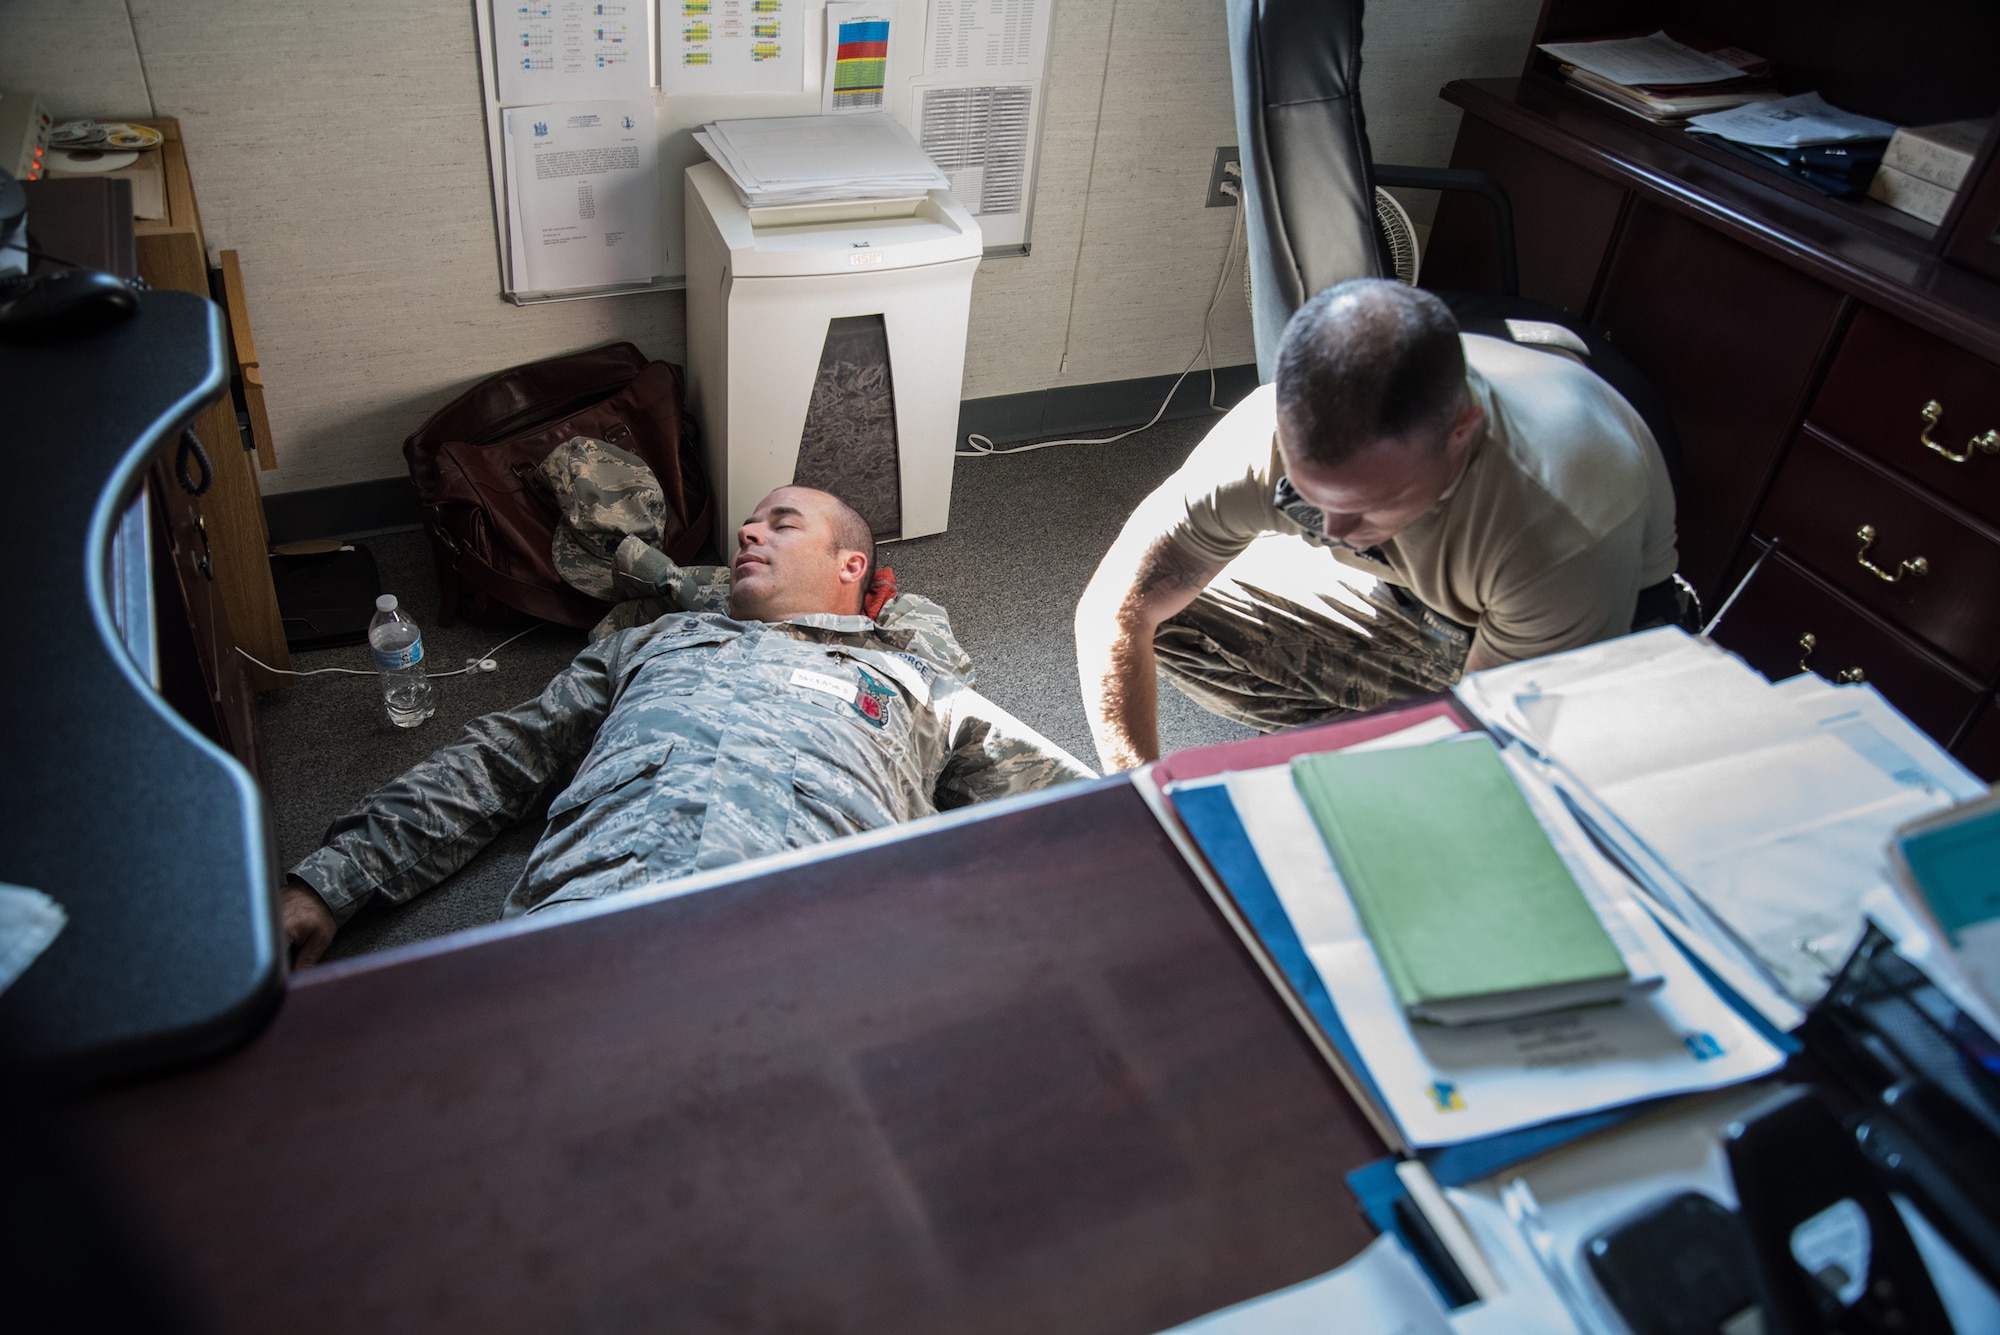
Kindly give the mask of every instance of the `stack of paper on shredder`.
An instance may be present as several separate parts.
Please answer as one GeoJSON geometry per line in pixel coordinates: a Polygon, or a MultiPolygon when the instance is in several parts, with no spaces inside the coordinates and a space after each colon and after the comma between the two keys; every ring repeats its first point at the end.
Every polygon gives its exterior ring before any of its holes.
{"type": "Polygon", "coordinates": [[[694,134],[695,141],[729,178],[743,203],[748,207],[916,197],[949,187],[949,182],[904,127],[886,114],[850,114],[715,121],[694,134]]]}

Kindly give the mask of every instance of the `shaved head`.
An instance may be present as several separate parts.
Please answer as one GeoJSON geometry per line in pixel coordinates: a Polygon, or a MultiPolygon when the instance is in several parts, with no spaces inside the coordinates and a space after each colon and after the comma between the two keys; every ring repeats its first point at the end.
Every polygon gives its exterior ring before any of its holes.
{"type": "Polygon", "coordinates": [[[769,493],[737,531],[737,545],[731,564],[731,614],[741,619],[773,621],[806,614],[859,615],[874,571],[874,541],[869,525],[855,510],[828,492],[790,485],[769,493]]]}
{"type": "Polygon", "coordinates": [[[1292,455],[1332,468],[1380,441],[1397,440],[1420,446],[1440,446],[1466,396],[1466,367],[1456,319],[1440,299],[1428,292],[1387,279],[1356,279],[1320,291],[1293,315],[1283,335],[1276,371],[1277,402],[1283,433],[1292,455]]]}

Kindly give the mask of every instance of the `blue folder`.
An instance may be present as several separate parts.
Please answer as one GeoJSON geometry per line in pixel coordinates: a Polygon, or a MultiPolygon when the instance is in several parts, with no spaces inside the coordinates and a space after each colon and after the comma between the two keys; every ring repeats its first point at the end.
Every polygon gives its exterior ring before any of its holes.
{"type": "MultiPolygon", "coordinates": [[[[1389,1108],[1336,1009],[1265,872],[1223,781],[1208,779],[1167,786],[1166,794],[1191,837],[1196,841],[1262,949],[1384,1116],[1389,1108]]],[[[1583,1114],[1453,1145],[1416,1151],[1440,1185],[1457,1186],[1486,1177],[1546,1151],[1642,1115],[1676,1095],[1583,1114]]],[[[1797,1042],[1775,1030],[1696,960],[1696,967],[1723,998],[1784,1050],[1797,1051],[1797,1042]]]]}

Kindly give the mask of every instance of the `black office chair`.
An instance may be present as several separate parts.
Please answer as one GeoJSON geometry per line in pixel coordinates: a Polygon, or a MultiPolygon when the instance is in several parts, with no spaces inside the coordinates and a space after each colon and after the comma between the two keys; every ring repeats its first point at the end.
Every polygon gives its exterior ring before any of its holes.
{"type": "Polygon", "coordinates": [[[1260,379],[1270,380],[1285,322],[1315,291],[1351,278],[1394,276],[1386,239],[1377,220],[1374,189],[1379,186],[1475,192],[1493,211],[1501,290],[1498,294],[1439,292],[1466,331],[1511,339],[1507,319],[1549,322],[1574,332],[1589,349],[1592,368],[1625,397],[1652,429],[1677,491],[1681,473],[1681,445],[1662,396],[1627,358],[1580,318],[1551,305],[1520,296],[1511,204],[1499,181],[1478,171],[1396,166],[1373,163],[1359,94],[1363,0],[1229,0],[1227,9],[1252,292],[1252,314],[1260,379]]]}

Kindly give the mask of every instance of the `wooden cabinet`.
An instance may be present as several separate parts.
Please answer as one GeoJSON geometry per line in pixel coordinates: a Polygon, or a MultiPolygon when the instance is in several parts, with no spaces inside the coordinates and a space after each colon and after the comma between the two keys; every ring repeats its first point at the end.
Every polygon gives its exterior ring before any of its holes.
{"type": "Polygon", "coordinates": [[[1856,314],[1809,415],[1826,434],[1991,524],[2000,525],[2000,374],[1993,363],[1866,306],[1856,314]]]}
{"type": "Polygon", "coordinates": [[[1839,292],[1689,219],[1650,204],[1635,204],[1616,246],[1591,320],[1649,376],[1669,404],[1683,445],[1677,527],[1682,574],[1711,605],[1804,406],[1806,387],[1830,348],[1843,303],[1839,292]]]}
{"type": "MultiPolygon", "coordinates": [[[[270,574],[267,532],[253,454],[245,450],[233,402],[227,397],[200,415],[194,428],[213,464],[214,478],[210,490],[192,503],[205,526],[213,586],[237,645],[276,669],[289,669],[290,660],[270,574]]],[[[166,135],[160,148],[168,216],[163,220],[141,220],[135,224],[139,274],[155,287],[212,296],[209,259],[177,120],[144,121],[166,135]]],[[[291,680],[243,663],[257,690],[274,689],[291,680]]],[[[239,359],[248,325],[241,302],[229,302],[239,359]]],[[[261,385],[256,385],[253,412],[262,412],[261,385]]]]}
{"type": "MultiPolygon", "coordinates": [[[[1774,679],[1804,670],[1871,684],[1984,778],[2000,778],[2000,626],[1991,591],[2000,587],[2000,281],[1951,259],[1951,219],[1936,229],[1867,201],[1836,201],[1685,134],[1597,103],[1548,75],[1532,52],[1523,78],[1454,82],[1443,95],[1466,112],[1452,164],[1492,171],[1516,202],[1523,293],[1579,312],[1646,372],[1666,399],[1685,452],[1677,499],[1682,572],[1714,607],[1773,539],[1779,545],[1721,625],[1716,637],[1774,679]]],[[[1808,9],[1717,2],[1688,22],[1777,59],[1802,88],[1818,86],[1850,107],[1904,123],[1993,113],[2000,85],[1929,87],[1841,46],[1862,28],[1821,25],[1822,45],[1796,43],[1787,24],[1812,22],[1808,9]]],[[[1489,285],[1478,251],[1491,242],[1473,209],[1441,205],[1422,281],[1440,287],[1489,285]]],[[[1659,16],[1619,0],[1546,0],[1536,41],[1658,27],[1659,16]]],[[[1932,17],[1938,34],[1991,22],[1990,7],[1943,4],[1932,17]]],[[[1837,0],[1841,12],[1892,21],[1889,7],[1837,0]]]]}
{"type": "Polygon", "coordinates": [[[2000,536],[1876,463],[1836,443],[1809,425],[1798,435],[1757,521],[1759,536],[1779,539],[1786,554],[1817,572],[1848,599],[1924,641],[1983,680],[2000,669],[2000,619],[1989,614],[1994,590],[2000,588],[2000,536]]]}
{"type": "Polygon", "coordinates": [[[1961,760],[1974,772],[1990,780],[2000,775],[2000,706],[1989,702],[1955,749],[1961,760]]]}
{"type": "Polygon", "coordinates": [[[158,685],[162,695],[193,727],[235,757],[262,783],[266,777],[255,693],[248,680],[249,665],[235,653],[236,639],[215,576],[214,547],[205,516],[174,478],[172,464],[161,459],[149,472],[147,492],[152,511],[154,597],[158,643],[158,685]]]}
{"type": "Polygon", "coordinates": [[[1774,682],[1808,670],[1837,682],[1866,682],[1876,686],[1926,732],[1948,741],[1958,734],[1982,698],[1982,683],[1886,621],[1865,610],[1806,568],[1779,553],[1769,561],[1732,610],[1722,637],[1729,647],[1774,682]]]}
{"type": "MultiPolygon", "coordinates": [[[[1628,200],[1627,191],[1480,119],[1466,118],[1452,160],[1453,167],[1476,164],[1508,181],[1514,208],[1522,291],[1577,315],[1586,315],[1597,293],[1604,263],[1628,200]]],[[[1494,291],[1499,280],[1491,210],[1483,199],[1460,191],[1442,194],[1430,242],[1423,259],[1423,285],[1446,290],[1494,291]]]]}

